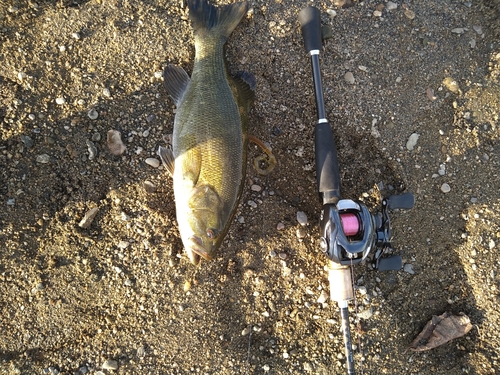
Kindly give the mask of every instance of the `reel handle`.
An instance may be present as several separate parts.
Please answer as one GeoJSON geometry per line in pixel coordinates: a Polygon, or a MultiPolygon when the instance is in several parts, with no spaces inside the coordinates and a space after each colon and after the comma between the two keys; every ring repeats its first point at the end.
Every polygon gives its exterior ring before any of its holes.
{"type": "Polygon", "coordinates": [[[408,192],[400,195],[393,195],[388,198],[388,209],[409,209],[413,208],[415,200],[414,195],[408,192]]]}

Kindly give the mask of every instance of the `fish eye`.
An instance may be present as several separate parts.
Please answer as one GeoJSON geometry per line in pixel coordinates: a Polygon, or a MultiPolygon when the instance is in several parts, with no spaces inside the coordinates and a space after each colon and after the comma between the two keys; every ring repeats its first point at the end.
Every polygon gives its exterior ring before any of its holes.
{"type": "Polygon", "coordinates": [[[215,239],[217,236],[217,230],[212,228],[208,228],[206,233],[208,238],[213,239],[215,239]]]}

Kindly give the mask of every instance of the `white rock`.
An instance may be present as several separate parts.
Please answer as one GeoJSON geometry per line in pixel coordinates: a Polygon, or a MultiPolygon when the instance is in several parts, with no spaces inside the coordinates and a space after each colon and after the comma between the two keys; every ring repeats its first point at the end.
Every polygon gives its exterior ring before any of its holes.
{"type": "Polygon", "coordinates": [[[328,293],[324,290],[323,289],[320,295],[317,300],[317,302],[321,304],[325,303],[328,299],[329,297],[328,293]]]}
{"type": "Polygon", "coordinates": [[[98,117],[98,112],[94,109],[90,109],[87,114],[90,119],[92,120],[96,120],[98,117]]]}
{"type": "Polygon", "coordinates": [[[397,9],[398,5],[395,3],[391,1],[388,1],[386,5],[387,10],[389,11],[397,9]]]}
{"type": "Polygon", "coordinates": [[[107,97],[110,97],[111,95],[111,93],[109,89],[108,88],[104,88],[103,91],[103,95],[107,97]]]}
{"type": "Polygon", "coordinates": [[[403,270],[404,268],[404,272],[406,272],[410,274],[415,274],[415,272],[412,264],[407,263],[406,265],[405,263],[403,270]]]}
{"type": "Polygon", "coordinates": [[[102,366],[103,369],[112,370],[114,370],[118,369],[118,361],[109,359],[105,361],[102,366]]]}
{"type": "Polygon", "coordinates": [[[242,332],[241,335],[243,336],[248,335],[251,331],[252,330],[251,326],[247,326],[242,332]]]}
{"type": "Polygon", "coordinates": [[[377,17],[381,17],[382,16],[382,12],[378,10],[376,10],[373,12],[373,16],[377,17]]]}
{"type": "Polygon", "coordinates": [[[256,192],[260,192],[262,190],[261,186],[254,184],[252,185],[251,186],[251,190],[256,192]]]}
{"type": "Polygon", "coordinates": [[[63,97],[60,97],[56,98],[56,104],[61,105],[65,104],[66,102],[65,98],[63,97]]]}
{"type": "Polygon", "coordinates": [[[285,227],[285,225],[281,222],[280,221],[277,225],[277,230],[283,230],[285,227]]]}
{"type": "Polygon", "coordinates": [[[443,183],[441,187],[441,191],[444,193],[447,193],[451,191],[451,188],[449,184],[445,183],[443,183]]]}
{"type": "Polygon", "coordinates": [[[327,9],[327,12],[331,18],[335,17],[337,14],[337,12],[335,10],[331,9],[327,9]]]}
{"type": "Polygon", "coordinates": [[[158,159],[154,158],[147,158],[145,161],[146,163],[154,168],[158,168],[160,165],[160,161],[158,159]]]}
{"type": "Polygon", "coordinates": [[[347,83],[354,84],[355,80],[355,79],[352,72],[347,72],[344,77],[344,78],[347,83]]]}
{"type": "Polygon", "coordinates": [[[39,163],[45,164],[49,163],[50,159],[50,156],[46,154],[42,154],[37,156],[36,161],[39,163]]]}
{"type": "Polygon", "coordinates": [[[420,136],[418,133],[415,133],[411,134],[406,144],[406,148],[409,150],[413,150],[416,145],[418,140],[420,136]]]}
{"type": "Polygon", "coordinates": [[[89,228],[93,221],[99,210],[99,208],[95,207],[86,212],[83,219],[82,219],[78,225],[80,226],[78,227],[85,228],[83,229],[89,228]]]}
{"type": "Polygon", "coordinates": [[[299,224],[304,226],[305,225],[308,223],[308,219],[306,214],[302,211],[298,211],[297,214],[297,220],[299,223],[299,224]]]}

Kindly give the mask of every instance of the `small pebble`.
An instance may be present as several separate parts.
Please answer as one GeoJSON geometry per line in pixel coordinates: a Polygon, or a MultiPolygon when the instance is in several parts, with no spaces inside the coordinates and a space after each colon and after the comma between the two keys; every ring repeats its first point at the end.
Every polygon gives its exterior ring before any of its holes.
{"type": "Polygon", "coordinates": [[[23,135],[20,136],[21,140],[22,141],[26,148],[31,148],[33,145],[33,141],[31,137],[24,135],[23,135]]]}
{"type": "Polygon", "coordinates": [[[271,258],[273,258],[277,256],[277,253],[273,250],[271,250],[269,254],[271,258]]]}
{"type": "Polygon", "coordinates": [[[404,268],[404,272],[406,272],[410,274],[415,274],[415,272],[412,264],[407,263],[406,265],[405,263],[403,270],[404,268]]]}
{"type": "Polygon", "coordinates": [[[249,200],[247,203],[250,207],[255,208],[257,208],[257,203],[252,200],[249,200]]]}
{"type": "Polygon", "coordinates": [[[278,255],[280,259],[285,260],[287,258],[287,254],[283,252],[279,253],[278,255]]]}
{"type": "Polygon", "coordinates": [[[87,114],[90,119],[92,120],[96,120],[98,117],[98,112],[94,109],[90,109],[87,114]]]}
{"type": "Polygon", "coordinates": [[[459,86],[457,82],[457,81],[450,77],[446,77],[442,82],[445,87],[449,90],[454,93],[458,93],[460,90],[459,86]]]}
{"type": "Polygon", "coordinates": [[[404,14],[408,19],[413,20],[415,17],[415,12],[409,9],[406,9],[404,12],[404,14]]]}
{"type": "Polygon", "coordinates": [[[65,104],[66,102],[65,98],[63,97],[60,97],[56,98],[56,104],[61,105],[65,104]]]}
{"type": "Polygon", "coordinates": [[[251,326],[247,326],[241,333],[242,336],[248,335],[252,330],[251,326]]]}
{"type": "Polygon", "coordinates": [[[406,148],[411,151],[412,150],[413,150],[416,145],[418,140],[420,136],[418,133],[414,133],[412,134],[411,134],[406,144],[406,148]]]}
{"type": "Polygon", "coordinates": [[[251,186],[251,190],[255,192],[260,192],[262,190],[261,186],[254,184],[252,185],[251,186]]]}
{"type": "Polygon", "coordinates": [[[352,72],[347,72],[344,77],[344,78],[347,83],[354,84],[355,80],[352,72]]]}
{"type": "Polygon", "coordinates": [[[146,353],[146,351],[144,347],[145,346],[140,346],[137,350],[137,356],[140,357],[144,357],[146,353]]]}
{"type": "Polygon", "coordinates": [[[76,32],[75,32],[71,34],[72,38],[77,39],[75,40],[80,40],[81,38],[80,34],[76,32]]]}
{"type": "Polygon", "coordinates": [[[473,26],[474,32],[475,30],[477,34],[481,35],[482,33],[482,27],[480,26],[473,26]]]}
{"type": "Polygon", "coordinates": [[[461,34],[463,34],[465,30],[464,28],[455,28],[451,30],[452,33],[461,34]]]}
{"type": "Polygon", "coordinates": [[[373,308],[368,308],[370,309],[366,309],[358,313],[358,317],[366,320],[370,319],[373,315],[373,308]]]}
{"type": "Polygon", "coordinates": [[[270,370],[270,366],[266,364],[261,368],[266,372],[268,372],[270,370]]]}
{"type": "Polygon", "coordinates": [[[389,11],[397,9],[398,5],[395,3],[391,1],[388,1],[386,5],[387,10],[389,11]]]}
{"type": "Polygon", "coordinates": [[[108,88],[104,88],[103,91],[103,95],[106,97],[110,97],[111,95],[111,93],[109,89],[108,88]]]}
{"type": "Polygon", "coordinates": [[[438,174],[442,176],[446,174],[446,165],[444,164],[440,164],[438,171],[438,174]]]}
{"type": "Polygon", "coordinates": [[[281,222],[280,221],[277,225],[277,230],[283,230],[285,227],[285,225],[281,222]]]}
{"type": "Polygon", "coordinates": [[[102,368],[108,370],[117,370],[118,368],[118,362],[115,360],[108,359],[103,363],[102,368]]]}
{"type": "Polygon", "coordinates": [[[86,144],[88,149],[89,154],[88,158],[89,160],[93,160],[97,157],[98,151],[95,145],[92,141],[88,140],[86,140],[86,144]]]}
{"type": "Polygon", "coordinates": [[[101,134],[97,132],[93,134],[92,137],[92,141],[97,142],[101,140],[101,134]]]}
{"type": "Polygon", "coordinates": [[[491,250],[496,246],[495,241],[491,239],[488,244],[489,249],[491,250]]]}
{"type": "Polygon", "coordinates": [[[337,12],[333,9],[327,9],[327,14],[332,18],[336,16],[337,14],[337,12]]]}
{"type": "Polygon", "coordinates": [[[318,303],[323,304],[327,301],[329,297],[328,293],[324,290],[322,290],[320,295],[317,300],[318,303]]]}
{"type": "Polygon", "coordinates": [[[299,239],[304,239],[302,238],[306,237],[307,233],[306,229],[303,227],[301,227],[296,230],[296,234],[299,239]]]}
{"type": "Polygon", "coordinates": [[[443,183],[441,187],[441,191],[444,193],[447,193],[451,191],[451,188],[449,184],[445,183],[443,183]]]}
{"type": "Polygon", "coordinates": [[[299,223],[299,224],[304,226],[305,225],[308,223],[308,219],[306,214],[302,211],[298,211],[297,214],[297,220],[299,223]]]}
{"type": "Polygon", "coordinates": [[[50,159],[50,156],[46,154],[42,154],[37,156],[36,161],[39,163],[45,164],[49,163],[50,159]]]}
{"type": "Polygon", "coordinates": [[[97,214],[99,210],[97,207],[95,207],[87,211],[83,218],[78,225],[80,226],[78,227],[85,228],[83,229],[89,228],[97,214]]]}
{"type": "Polygon", "coordinates": [[[381,17],[382,16],[382,12],[378,10],[376,10],[373,12],[373,16],[377,17],[381,17]]]}
{"type": "Polygon", "coordinates": [[[18,72],[18,76],[17,74],[19,80],[22,81],[26,78],[27,78],[27,74],[23,72],[18,72]]]}
{"type": "Polygon", "coordinates": [[[154,72],[154,77],[157,79],[161,79],[163,76],[163,72],[161,71],[158,71],[154,72]]]}
{"type": "Polygon", "coordinates": [[[147,181],[144,181],[143,185],[146,192],[151,194],[152,193],[156,192],[157,188],[151,181],[145,180],[147,181]]]}
{"type": "Polygon", "coordinates": [[[150,132],[150,130],[148,129],[144,130],[142,133],[142,137],[146,138],[147,137],[149,136],[150,132]]]}
{"type": "Polygon", "coordinates": [[[117,247],[121,249],[125,249],[131,244],[127,241],[123,240],[118,243],[117,247]]]}
{"type": "Polygon", "coordinates": [[[154,158],[147,158],[145,161],[145,163],[153,167],[154,168],[158,168],[160,165],[160,161],[158,159],[154,158]]]}

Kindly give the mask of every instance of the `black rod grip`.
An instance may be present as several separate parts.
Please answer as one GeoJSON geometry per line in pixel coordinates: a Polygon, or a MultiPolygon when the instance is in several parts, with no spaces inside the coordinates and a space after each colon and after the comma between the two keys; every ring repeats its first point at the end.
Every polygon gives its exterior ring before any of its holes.
{"type": "Polygon", "coordinates": [[[340,198],[340,177],[336,146],[330,124],[327,122],[317,123],[315,130],[315,159],[318,189],[321,195],[324,204],[331,203],[336,203],[340,198]]]}
{"type": "Polygon", "coordinates": [[[300,11],[298,16],[299,22],[301,26],[301,30],[304,41],[306,51],[309,53],[313,50],[320,50],[322,45],[320,12],[318,8],[309,6],[300,11]]]}

